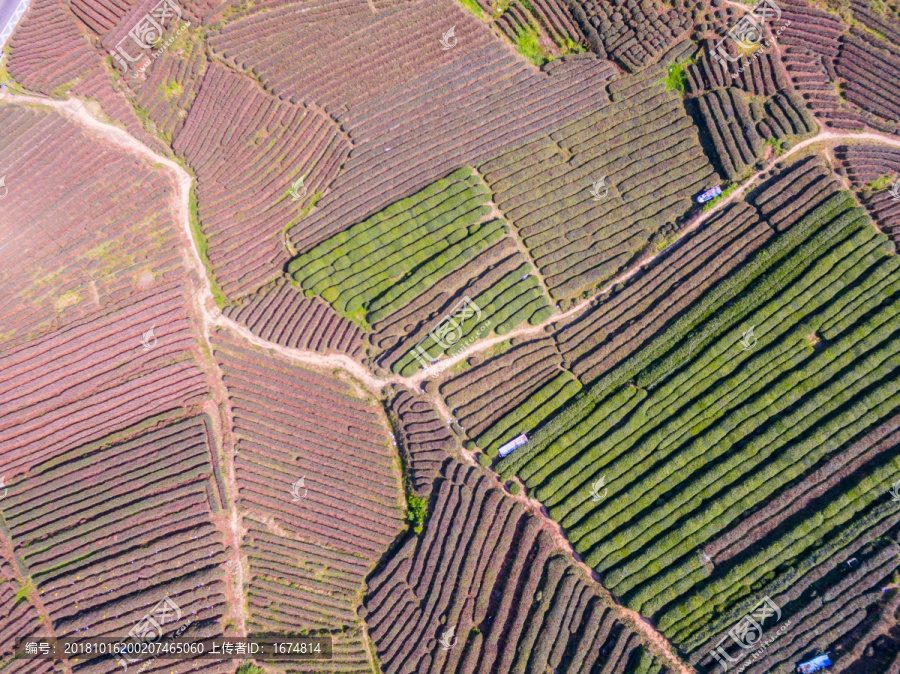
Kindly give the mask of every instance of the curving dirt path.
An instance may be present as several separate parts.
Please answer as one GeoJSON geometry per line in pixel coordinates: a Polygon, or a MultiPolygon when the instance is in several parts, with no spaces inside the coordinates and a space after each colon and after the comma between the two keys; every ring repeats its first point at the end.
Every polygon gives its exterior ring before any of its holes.
{"type": "MultiPolygon", "coordinates": [[[[173,174],[177,187],[172,201],[177,219],[183,226],[182,237],[185,241],[186,263],[198,274],[200,286],[192,296],[200,317],[203,337],[209,347],[209,328],[214,312],[210,307],[215,305],[209,280],[191,231],[189,201],[192,178],[179,164],[154,152],[130,135],[126,130],[106,123],[94,117],[84,103],[77,99],[59,101],[43,97],[7,94],[4,98],[15,103],[47,106],[62,112],[67,120],[77,124],[87,131],[101,136],[103,140],[117,146],[154,164],[160,164],[173,174]]],[[[233,443],[221,436],[221,441],[227,460],[223,476],[230,494],[231,503],[224,517],[214,517],[215,524],[221,528],[232,554],[226,586],[230,601],[232,614],[236,618],[239,635],[245,636],[247,618],[244,599],[244,572],[239,544],[243,537],[242,519],[236,504],[237,486],[234,468],[233,443]]],[[[229,433],[213,404],[205,410],[217,422],[218,430],[223,434],[229,433]]],[[[214,390],[213,395],[220,403],[228,397],[224,390],[214,390]]]]}
{"type": "Polygon", "coordinates": [[[655,647],[656,653],[663,654],[667,667],[681,674],[696,674],[695,670],[678,656],[672,644],[655,627],[652,622],[637,612],[617,602],[608,589],[602,585],[599,574],[583,561],[565,535],[560,525],[550,517],[548,511],[540,501],[525,496],[524,490],[516,499],[521,501],[529,511],[542,518],[545,530],[550,534],[557,545],[571,556],[572,562],[584,572],[595,592],[599,594],[621,622],[639,634],[645,642],[655,647]]]}
{"type": "Polygon", "coordinates": [[[331,370],[342,370],[363,384],[367,391],[379,392],[385,387],[391,384],[410,386],[410,379],[395,375],[388,377],[377,377],[358,361],[345,354],[325,354],[282,346],[260,338],[255,335],[247,328],[220,314],[207,320],[214,325],[227,328],[247,341],[257,346],[274,352],[296,364],[316,367],[331,370]]]}
{"type": "MultiPolygon", "coordinates": [[[[413,388],[432,374],[424,371],[410,377],[393,376],[377,377],[359,362],[344,354],[326,354],[284,347],[258,337],[248,329],[222,315],[215,302],[209,277],[191,229],[189,201],[192,178],[178,163],[151,150],[123,129],[95,118],[83,102],[76,99],[60,101],[38,96],[7,94],[1,97],[16,103],[42,105],[67,113],[66,118],[105,140],[155,164],[161,165],[173,174],[178,187],[172,202],[186,243],[186,263],[198,276],[199,286],[192,296],[200,319],[203,337],[209,345],[210,330],[214,327],[226,328],[255,346],[272,351],[297,364],[344,372],[361,383],[367,390],[377,393],[391,383],[413,388]]],[[[834,144],[839,142],[870,141],[900,148],[900,139],[883,134],[870,132],[842,133],[821,130],[816,136],[801,142],[779,157],[775,158],[728,196],[706,212],[699,213],[680,231],[677,239],[663,251],[648,256],[626,272],[616,277],[592,299],[609,292],[612,287],[631,277],[648,264],[667,255],[687,235],[724,208],[742,197],[772,166],[817,143],[834,144]]],[[[678,658],[671,643],[643,616],[616,603],[607,590],[597,583],[598,587],[611,605],[630,626],[638,631],[679,673],[690,674],[695,670],[678,658]]],[[[501,336],[485,339],[442,361],[444,368],[514,337],[531,337],[543,332],[547,326],[576,316],[587,308],[593,300],[585,300],[566,311],[554,315],[536,326],[524,326],[501,336]]],[[[575,561],[596,582],[596,573],[580,560],[558,524],[552,520],[539,501],[521,497],[527,506],[543,518],[548,529],[562,548],[569,551],[575,561]]],[[[232,535],[241,540],[241,518],[233,501],[229,521],[232,535]]],[[[243,576],[238,549],[235,593],[243,597],[243,576]]],[[[233,495],[237,493],[232,456],[226,478],[233,495]]],[[[239,602],[241,625],[246,623],[244,603],[239,602]]],[[[437,406],[446,419],[453,418],[444,404],[437,406]]],[[[466,460],[473,461],[473,457],[466,452],[466,460]]]]}
{"type": "MultiPolygon", "coordinates": [[[[190,264],[202,283],[196,296],[202,321],[204,334],[208,341],[210,326],[225,327],[257,347],[270,350],[297,364],[343,371],[359,381],[370,391],[378,393],[387,385],[395,384],[415,388],[432,373],[421,371],[409,377],[397,375],[378,377],[359,362],[344,354],[327,354],[285,347],[257,337],[247,328],[224,316],[216,307],[207,271],[191,231],[189,203],[190,186],[193,180],[180,164],[155,152],[130,135],[128,131],[95,118],[84,103],[74,98],[63,101],[37,96],[7,94],[4,98],[17,103],[43,105],[69,113],[68,119],[101,136],[107,141],[164,167],[174,174],[179,189],[175,199],[176,213],[188,245],[190,264]]],[[[454,355],[441,360],[443,369],[513,338],[538,336],[547,326],[567,320],[583,312],[594,299],[608,293],[615,285],[629,279],[649,264],[668,255],[685,236],[698,228],[711,217],[743,196],[774,165],[817,143],[835,144],[856,141],[870,141],[900,148],[900,138],[874,132],[840,132],[820,130],[818,134],[797,144],[788,151],[773,159],[728,196],[707,211],[699,213],[680,230],[676,239],[664,250],[646,257],[629,270],[614,278],[592,298],[585,300],[563,312],[555,314],[537,325],[517,328],[504,335],[483,339],[454,355]]]]}

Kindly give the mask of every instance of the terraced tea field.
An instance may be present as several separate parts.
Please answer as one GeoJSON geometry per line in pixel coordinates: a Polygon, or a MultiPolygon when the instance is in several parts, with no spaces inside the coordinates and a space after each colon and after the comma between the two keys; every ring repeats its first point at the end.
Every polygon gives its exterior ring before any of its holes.
{"type": "Polygon", "coordinates": [[[365,576],[402,528],[397,465],[389,450],[386,430],[372,406],[353,399],[343,383],[254,353],[233,340],[217,336],[211,342],[228,392],[233,435],[238,506],[246,513],[241,549],[247,558],[248,634],[323,632],[334,638],[334,663],[322,663],[325,672],[339,664],[344,672],[370,670],[362,628],[355,609],[365,576]]]}
{"type": "Polygon", "coordinates": [[[301,179],[308,196],[302,204],[307,205],[316,192],[331,181],[350,150],[350,143],[327,117],[307,108],[274,103],[251,79],[241,77],[218,65],[212,65],[207,70],[196,99],[173,146],[183,156],[198,176],[198,215],[205,239],[210,264],[219,270],[215,278],[227,297],[235,300],[272,279],[285,259],[281,234],[298,215],[298,201],[289,196],[285,187],[301,179]],[[218,114],[227,104],[235,115],[230,118],[218,114]],[[277,163],[284,171],[272,175],[271,167],[277,163]],[[234,135],[234,128],[244,129],[244,134],[234,135]],[[245,116],[254,120],[250,125],[242,121],[245,116]]]}
{"type": "Polygon", "coordinates": [[[493,217],[488,188],[471,169],[463,169],[322,243],[290,262],[288,269],[296,283],[309,295],[315,294],[329,302],[337,313],[366,327],[375,326],[374,338],[391,349],[380,361],[400,374],[412,374],[422,366],[411,352],[415,344],[435,360],[447,349],[446,340],[433,336],[432,329],[443,313],[450,313],[460,297],[467,297],[474,304],[477,321],[469,321],[454,341],[465,340],[482,326],[491,325],[490,331],[501,336],[526,321],[533,326],[553,314],[546,295],[532,267],[510,241],[508,224],[493,217]]]}
{"type": "Polygon", "coordinates": [[[900,673],[900,271],[896,249],[900,228],[900,5],[895,1],[566,0],[31,0],[0,57],[0,671],[18,673],[426,674],[709,674],[713,672],[891,674],[900,673]],[[120,658],[97,651],[40,656],[40,640],[102,638],[164,644],[181,639],[320,640],[327,657],[278,659],[243,649],[208,656],[120,658]]]}
{"type": "MultiPolygon", "coordinates": [[[[545,424],[527,446],[498,464],[502,476],[517,474],[562,527],[585,562],[599,572],[603,583],[629,606],[655,619],[661,630],[696,661],[705,662],[712,637],[723,632],[764,595],[804,617],[804,629],[842,610],[846,620],[862,621],[878,594],[833,593],[833,605],[803,592],[843,560],[877,554],[870,544],[895,525],[897,516],[887,489],[900,461],[894,443],[882,443],[881,424],[891,424],[897,406],[895,301],[898,280],[893,244],[877,230],[849,193],[833,189],[831,196],[779,232],[765,235],[752,248],[743,236],[744,262],[722,269],[708,245],[717,219],[691,237],[677,253],[681,276],[696,284],[692,254],[710,253],[721,279],[682,301],[680,311],[641,341],[624,339],[635,327],[654,324],[632,303],[636,316],[610,314],[603,301],[596,307],[610,335],[623,335],[608,345],[576,341],[580,363],[592,363],[591,369],[577,369],[590,384],[583,395],[545,424]]],[[[775,666],[826,637],[811,629],[762,662],[775,666]]],[[[632,285],[635,299],[658,286],[654,269],[632,285]]],[[[721,216],[753,226],[736,206],[721,216]]],[[[839,577],[822,579],[826,588],[839,577]]]]}
{"type": "Polygon", "coordinates": [[[364,613],[381,661],[390,672],[413,666],[419,671],[545,671],[547,667],[559,668],[565,656],[565,671],[624,671],[636,666],[647,672],[654,659],[645,649],[639,636],[620,621],[584,575],[556,548],[552,536],[542,529],[540,519],[492,485],[492,479],[479,470],[448,460],[442,470],[427,527],[418,539],[409,539],[388,564],[371,578],[364,613]],[[533,603],[515,601],[516,596],[533,597],[533,603]],[[434,640],[448,646],[434,652],[434,640]]]}

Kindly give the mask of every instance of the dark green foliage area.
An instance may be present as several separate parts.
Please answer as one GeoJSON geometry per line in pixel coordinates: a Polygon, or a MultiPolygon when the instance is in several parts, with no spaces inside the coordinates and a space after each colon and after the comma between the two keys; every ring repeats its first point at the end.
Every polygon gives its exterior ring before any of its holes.
{"type": "Polygon", "coordinates": [[[407,520],[416,533],[421,533],[427,514],[428,503],[426,499],[418,496],[410,495],[407,498],[407,520]]]}
{"type": "Polygon", "coordinates": [[[898,523],[887,491],[900,473],[900,449],[897,442],[875,446],[874,430],[894,421],[900,400],[900,269],[892,242],[876,230],[848,192],[832,195],[769,241],[667,321],[659,331],[547,420],[527,445],[497,464],[502,478],[516,474],[562,526],[582,559],[600,573],[604,584],[632,608],[654,618],[660,630],[686,652],[696,652],[716,634],[728,628],[761,597],[789,590],[833,555],[873,538],[898,523]],[[816,471],[836,476],[822,502],[811,501],[804,482],[816,471]]]}
{"type": "Polygon", "coordinates": [[[372,323],[396,311],[506,233],[508,227],[500,220],[484,220],[490,213],[488,189],[470,169],[464,168],[338,234],[291,261],[288,270],[304,290],[321,296],[343,315],[372,323]]]}
{"type": "Polygon", "coordinates": [[[581,388],[580,382],[567,372],[563,372],[528,398],[523,403],[501,418],[475,438],[476,445],[482,448],[490,457],[496,457],[499,447],[522,433],[531,432],[576,394],[581,388]]]}
{"type": "Polygon", "coordinates": [[[408,351],[425,337],[422,347],[434,360],[444,355],[446,342],[439,343],[426,333],[441,324],[465,296],[474,301],[479,310],[477,320],[464,322],[460,341],[504,334],[526,321],[534,325],[553,315],[550,302],[531,266],[508,239],[509,229],[504,220],[492,217],[490,189],[471,168],[462,168],[312,248],[289,263],[288,271],[308,296],[319,295],[339,313],[369,330],[373,326],[394,335],[389,368],[407,377],[420,369],[423,363],[408,351]],[[501,239],[519,256],[502,261],[509,265],[498,280],[475,288],[476,283],[458,277],[473,265],[481,268],[475,279],[482,278],[497,267],[496,253],[501,239]],[[442,293],[445,307],[438,312],[426,299],[442,293]],[[415,336],[410,337],[408,327],[413,325],[415,336]]]}

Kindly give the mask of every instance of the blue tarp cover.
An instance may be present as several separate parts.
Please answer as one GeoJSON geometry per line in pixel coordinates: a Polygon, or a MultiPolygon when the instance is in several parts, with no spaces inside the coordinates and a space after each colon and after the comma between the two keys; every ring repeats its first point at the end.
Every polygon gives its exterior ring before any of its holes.
{"type": "Polygon", "coordinates": [[[828,667],[832,664],[828,655],[822,655],[799,665],[798,664],[797,671],[801,674],[809,674],[828,667]]]}

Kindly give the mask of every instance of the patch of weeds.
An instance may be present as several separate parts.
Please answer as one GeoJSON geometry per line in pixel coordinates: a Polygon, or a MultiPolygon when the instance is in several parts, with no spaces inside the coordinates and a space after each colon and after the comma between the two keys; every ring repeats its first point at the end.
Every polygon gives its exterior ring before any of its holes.
{"type": "Polygon", "coordinates": [[[7,64],[9,57],[9,49],[8,46],[0,49],[0,84],[5,84],[10,90],[14,92],[23,90],[15,82],[9,74],[7,68],[7,64]]]}
{"type": "Polygon", "coordinates": [[[198,204],[195,192],[195,187],[196,183],[193,184],[189,196],[191,229],[199,251],[202,260],[206,268],[212,291],[215,301],[220,308],[224,308],[229,303],[216,280],[213,269],[208,257],[208,241],[203,231],[200,223],[199,210],[198,204]]]}
{"type": "Polygon", "coordinates": [[[584,44],[575,41],[568,37],[566,37],[559,46],[560,47],[561,55],[577,54],[586,53],[587,48],[584,44]]]}
{"type": "Polygon", "coordinates": [[[884,175],[870,182],[867,188],[872,191],[877,191],[891,188],[893,185],[893,179],[888,175],[884,175]]]}
{"type": "Polygon", "coordinates": [[[207,29],[203,26],[196,25],[192,24],[182,30],[180,26],[181,33],[177,32],[174,39],[167,50],[167,53],[176,54],[180,52],[186,55],[192,54],[203,49],[205,42],[207,29]]]}
{"type": "Polygon", "coordinates": [[[657,251],[661,253],[664,250],[676,240],[676,238],[661,238],[660,240],[654,243],[654,246],[657,251]]]}
{"type": "Polygon", "coordinates": [[[174,80],[173,81],[161,87],[163,94],[170,100],[181,96],[183,92],[183,88],[181,84],[174,80]]]}
{"type": "Polygon", "coordinates": [[[777,157],[784,153],[783,141],[779,139],[773,137],[766,140],[764,144],[767,146],[772,147],[774,151],[774,155],[777,157]]]}
{"type": "Polygon", "coordinates": [[[245,1],[237,3],[227,8],[222,14],[222,19],[226,20],[235,15],[241,12],[251,9],[255,4],[254,0],[245,0],[245,1]]]}
{"type": "Polygon", "coordinates": [[[251,661],[246,661],[238,667],[235,674],[266,674],[266,671],[251,661]]]}
{"type": "Polygon", "coordinates": [[[737,189],[738,183],[734,183],[723,189],[722,194],[703,204],[702,211],[707,211],[726,198],[737,189]]]}
{"type": "Polygon", "coordinates": [[[461,4],[473,14],[480,19],[485,19],[484,12],[475,0],[460,0],[461,4]]]}
{"type": "Polygon", "coordinates": [[[132,106],[135,112],[139,118],[142,122],[145,128],[148,132],[152,132],[153,123],[149,115],[149,111],[136,103],[133,103],[132,106]]]}
{"type": "Polygon", "coordinates": [[[301,217],[305,217],[316,205],[323,195],[323,193],[318,191],[314,193],[314,194],[310,202],[301,212],[301,217]]]}
{"type": "Polygon", "coordinates": [[[687,61],[682,63],[674,63],[669,66],[665,81],[666,91],[676,91],[684,98],[686,91],[686,84],[687,80],[686,71],[691,62],[687,61]]]}
{"type": "Polygon", "coordinates": [[[347,318],[359,326],[366,331],[371,331],[372,329],[366,319],[367,309],[363,307],[351,313],[346,314],[347,318]]]}
{"type": "Polygon", "coordinates": [[[410,494],[407,494],[407,519],[416,534],[420,534],[423,530],[425,521],[427,514],[427,508],[428,504],[427,499],[410,494]]]}
{"type": "Polygon", "coordinates": [[[530,62],[536,66],[541,66],[549,60],[549,55],[540,43],[538,30],[534,25],[530,24],[526,27],[520,27],[517,33],[515,42],[517,50],[530,62]]]}
{"type": "Polygon", "coordinates": [[[55,89],[51,92],[50,97],[56,99],[60,99],[65,97],[69,95],[70,90],[77,84],[77,80],[74,80],[64,83],[55,89]]]}
{"type": "Polygon", "coordinates": [[[83,298],[75,292],[70,290],[57,297],[54,303],[55,309],[59,312],[69,307],[80,303],[83,298]]]}
{"type": "Polygon", "coordinates": [[[503,353],[512,346],[510,341],[506,340],[491,347],[490,349],[488,358],[494,357],[503,353]]]}
{"type": "Polygon", "coordinates": [[[24,599],[31,600],[31,596],[35,593],[36,589],[33,581],[29,578],[26,583],[21,586],[19,590],[15,594],[15,600],[18,602],[24,599]]]}

